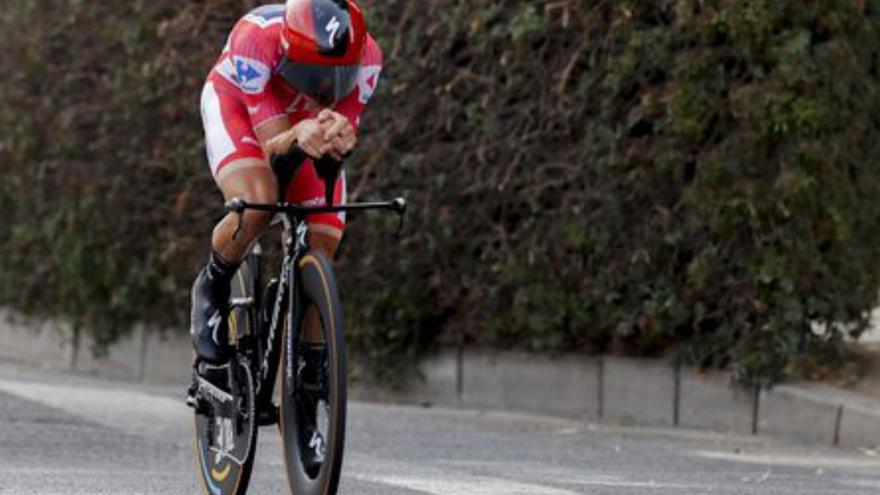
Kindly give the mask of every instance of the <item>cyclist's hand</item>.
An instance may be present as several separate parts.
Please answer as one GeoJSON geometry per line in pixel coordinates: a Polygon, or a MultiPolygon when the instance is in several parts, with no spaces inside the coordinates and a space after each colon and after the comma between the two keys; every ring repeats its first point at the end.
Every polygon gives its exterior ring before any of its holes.
{"type": "Polygon", "coordinates": [[[354,127],[346,117],[334,111],[325,109],[318,114],[318,123],[324,131],[324,138],[331,146],[330,154],[335,160],[340,160],[354,149],[357,144],[357,136],[354,127]]]}
{"type": "Polygon", "coordinates": [[[295,142],[306,154],[313,158],[320,158],[332,151],[332,144],[325,139],[325,130],[316,119],[305,119],[296,124],[294,128],[295,142]]]}

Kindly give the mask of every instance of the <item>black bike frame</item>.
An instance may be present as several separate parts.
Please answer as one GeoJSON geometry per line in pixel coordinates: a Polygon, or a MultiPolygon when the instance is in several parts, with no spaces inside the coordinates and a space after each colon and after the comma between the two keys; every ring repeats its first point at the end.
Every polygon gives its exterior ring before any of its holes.
{"type": "MultiPolygon", "coordinates": [[[[255,394],[259,404],[266,399],[262,394],[264,384],[273,384],[279,355],[273,353],[278,349],[282,323],[281,314],[287,309],[289,335],[285,343],[286,365],[284,376],[285,380],[292,380],[294,373],[295,351],[292,344],[297,341],[298,323],[301,319],[296,265],[309,250],[308,239],[308,225],[305,220],[310,214],[346,212],[372,210],[388,210],[399,214],[402,220],[406,210],[406,202],[402,197],[391,201],[358,203],[322,206],[305,206],[288,203],[266,204],[253,204],[237,198],[227,202],[226,209],[241,216],[245,210],[271,212],[283,215],[284,225],[283,243],[284,247],[284,256],[268,328],[265,334],[255,336],[261,345],[260,366],[257,376],[255,394]]],[[[256,327],[261,334],[264,322],[257,318],[256,327]]],[[[261,308],[255,308],[258,315],[262,313],[261,308]]],[[[266,393],[272,394],[271,385],[266,393]]]]}

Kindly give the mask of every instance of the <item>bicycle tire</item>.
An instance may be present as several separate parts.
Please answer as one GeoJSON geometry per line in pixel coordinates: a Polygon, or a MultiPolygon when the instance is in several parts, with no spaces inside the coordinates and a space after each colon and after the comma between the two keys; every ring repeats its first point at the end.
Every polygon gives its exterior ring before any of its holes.
{"type": "MultiPolygon", "coordinates": [[[[194,414],[193,440],[196,462],[196,469],[203,493],[207,495],[244,495],[248,487],[254,463],[258,431],[256,413],[255,379],[252,357],[242,354],[240,348],[235,363],[240,374],[247,377],[242,385],[245,395],[245,406],[247,410],[247,418],[234,439],[233,447],[230,453],[244,461],[240,465],[229,458],[210,452],[208,434],[211,430],[207,423],[218,419],[212,415],[206,415],[198,412],[194,414]],[[248,439],[245,444],[245,449],[238,449],[241,439],[248,439]]],[[[233,298],[253,297],[256,282],[255,277],[257,259],[252,255],[247,258],[233,279],[231,293],[233,298]]],[[[230,339],[236,339],[244,335],[254,335],[255,323],[252,310],[248,308],[236,308],[230,314],[229,321],[230,339]]],[[[214,429],[221,427],[215,423],[214,429]]]]}
{"type": "Polygon", "coordinates": [[[347,403],[347,375],[342,307],[332,266],[326,257],[318,251],[311,251],[299,261],[300,285],[291,297],[295,298],[291,307],[297,312],[292,319],[297,329],[301,329],[303,309],[313,304],[320,314],[324,339],[327,349],[328,372],[327,411],[327,432],[324,438],[326,449],[323,461],[316,469],[307,469],[302,460],[299,417],[300,413],[295,402],[297,392],[291,371],[296,366],[289,366],[290,350],[295,348],[296,342],[291,341],[299,332],[292,334],[289,330],[285,336],[286,350],[283,354],[282,371],[284,375],[282,382],[280,425],[289,488],[294,495],[335,495],[339,484],[344,450],[347,403]]]}

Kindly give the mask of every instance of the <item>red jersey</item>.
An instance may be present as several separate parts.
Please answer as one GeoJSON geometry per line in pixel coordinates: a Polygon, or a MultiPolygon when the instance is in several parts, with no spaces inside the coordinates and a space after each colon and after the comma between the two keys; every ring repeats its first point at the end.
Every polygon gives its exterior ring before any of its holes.
{"type": "MultiPolygon", "coordinates": [[[[314,118],[322,108],[317,102],[291,88],[275,73],[282,58],[281,31],[285,8],[284,4],[272,4],[257,8],[249,13],[236,24],[218,61],[208,77],[208,82],[213,84],[217,92],[232,96],[247,108],[251,126],[255,128],[269,120],[285,116],[294,124],[306,118],[314,118]]],[[[335,104],[332,109],[347,117],[355,127],[359,129],[360,115],[375,90],[382,67],[382,52],[375,40],[368,34],[355,89],[352,93],[335,104]]]]}

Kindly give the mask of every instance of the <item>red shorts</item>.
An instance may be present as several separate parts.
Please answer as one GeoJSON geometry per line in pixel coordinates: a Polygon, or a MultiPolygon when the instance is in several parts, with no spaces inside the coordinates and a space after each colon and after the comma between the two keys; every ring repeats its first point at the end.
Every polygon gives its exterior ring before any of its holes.
{"type": "MultiPolygon", "coordinates": [[[[209,165],[213,176],[216,179],[224,167],[241,159],[250,158],[266,160],[262,147],[253,129],[247,109],[234,95],[216,90],[213,82],[208,82],[203,90],[201,101],[201,110],[209,165]]],[[[286,200],[290,202],[316,206],[325,204],[325,182],[317,176],[312,162],[307,160],[288,186],[286,200]]],[[[314,231],[322,231],[339,238],[345,226],[345,212],[311,215],[307,220],[314,231]]],[[[334,188],[334,203],[345,203],[347,194],[344,170],[334,188]]]]}

